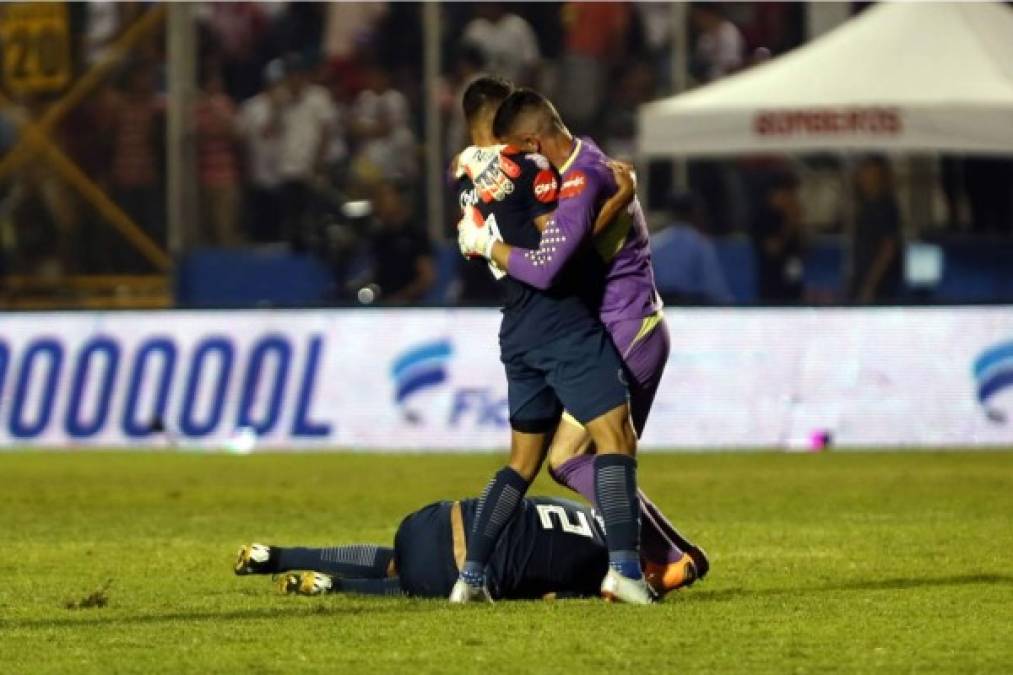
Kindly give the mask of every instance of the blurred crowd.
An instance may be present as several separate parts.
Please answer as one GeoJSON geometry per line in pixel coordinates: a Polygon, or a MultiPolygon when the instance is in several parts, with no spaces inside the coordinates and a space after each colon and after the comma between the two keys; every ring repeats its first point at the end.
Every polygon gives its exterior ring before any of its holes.
{"type": "MultiPolygon", "coordinates": [[[[334,301],[354,299],[362,288],[376,288],[387,302],[410,303],[428,297],[437,281],[438,248],[432,233],[452,231],[455,205],[448,201],[447,223],[427,224],[423,137],[422,8],[419,3],[229,3],[198,4],[198,84],[190,132],[195,146],[199,211],[185,247],[254,247],[314,255],[334,272],[334,301]]],[[[666,161],[648,168],[656,246],[678,262],[658,272],[668,295],[687,302],[728,303],[734,299],[715,252],[715,238],[745,237],[752,247],[761,302],[807,302],[802,285],[807,244],[814,234],[845,233],[849,241],[847,297],[829,300],[887,302],[899,294],[905,226],[892,161],[870,155],[844,167],[834,158],[745,157],[735,161],[694,161],[685,169],[689,180],[674,191],[676,169],[666,161]],[[812,178],[828,168],[847,175],[845,193],[856,195],[852,208],[824,208],[812,178]]],[[[441,4],[443,76],[438,89],[445,165],[468,141],[459,103],[461,91],[478,73],[491,72],[542,90],[555,101],[572,132],[594,136],[608,153],[627,160],[634,155],[637,106],[670,93],[675,85],[671,7],[662,3],[575,2],[491,3],[441,4]]],[[[163,37],[147,40],[55,130],[54,141],[158,245],[166,246],[165,167],[166,66],[163,37]]],[[[147,273],[152,267],[38,157],[0,184],[0,274],[147,273]]],[[[688,70],[691,87],[717,80],[797,46],[804,41],[804,5],[800,2],[692,4],[688,70]]],[[[947,158],[943,163],[944,222],[971,231],[1009,234],[1013,221],[1010,196],[1013,171],[1008,161],[947,158]]],[[[72,17],[80,72],[101,61],[146,4],[91,2],[75,4],[72,17]]],[[[51,100],[8,97],[0,105],[0,156],[14,148],[24,120],[37,117],[51,100]]],[[[465,273],[444,301],[493,301],[483,275],[465,273]]]]}

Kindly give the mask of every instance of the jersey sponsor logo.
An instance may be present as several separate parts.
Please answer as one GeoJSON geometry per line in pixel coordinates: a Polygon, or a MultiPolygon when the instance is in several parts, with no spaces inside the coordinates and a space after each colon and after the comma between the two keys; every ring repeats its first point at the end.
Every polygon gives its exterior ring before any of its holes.
{"type": "Polygon", "coordinates": [[[534,194],[536,199],[542,203],[550,203],[557,200],[559,187],[558,181],[552,171],[546,170],[542,170],[536,176],[534,180],[534,194]]]}
{"type": "Polygon", "coordinates": [[[584,172],[579,170],[569,171],[564,179],[562,187],[560,191],[560,199],[566,199],[575,197],[582,193],[587,184],[587,178],[584,172]]]}
{"type": "Polygon", "coordinates": [[[1013,339],[987,348],[975,359],[972,370],[976,385],[976,397],[987,418],[997,424],[1003,424],[1008,421],[1010,413],[1013,413],[1013,386],[1013,339]]]}

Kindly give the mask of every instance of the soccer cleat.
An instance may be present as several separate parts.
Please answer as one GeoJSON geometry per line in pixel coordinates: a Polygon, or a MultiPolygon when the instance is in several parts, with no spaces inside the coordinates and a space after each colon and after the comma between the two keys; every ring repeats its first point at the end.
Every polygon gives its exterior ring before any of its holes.
{"type": "Polygon", "coordinates": [[[239,549],[234,567],[235,575],[266,574],[272,571],[269,567],[271,547],[267,545],[252,543],[254,544],[244,545],[239,549]]]}
{"type": "Polygon", "coordinates": [[[488,590],[485,586],[475,586],[468,583],[463,579],[459,578],[453,587],[449,597],[450,604],[462,604],[474,602],[483,602],[492,603],[494,602],[488,590]]]}
{"type": "Polygon", "coordinates": [[[654,603],[657,599],[653,591],[644,578],[634,579],[625,576],[613,569],[609,569],[601,584],[600,591],[602,597],[608,602],[617,602],[646,605],[654,603]]]}
{"type": "Polygon", "coordinates": [[[686,554],[693,558],[693,564],[697,570],[697,579],[703,579],[710,570],[710,560],[707,556],[707,552],[699,546],[694,546],[686,549],[686,554]]]}
{"type": "Polygon", "coordinates": [[[280,591],[287,594],[294,594],[308,596],[314,596],[326,593],[333,589],[333,579],[328,575],[316,572],[307,571],[305,572],[291,572],[280,575],[277,579],[277,584],[280,591]]]}
{"type": "Polygon", "coordinates": [[[662,597],[671,591],[681,588],[691,586],[699,577],[698,571],[693,558],[688,554],[684,554],[678,561],[666,564],[660,564],[647,561],[644,570],[647,583],[658,596],[662,597]]]}
{"type": "Polygon", "coordinates": [[[693,546],[685,551],[692,559],[696,569],[696,577],[699,581],[708,575],[710,563],[705,551],[701,547],[693,546]]]}

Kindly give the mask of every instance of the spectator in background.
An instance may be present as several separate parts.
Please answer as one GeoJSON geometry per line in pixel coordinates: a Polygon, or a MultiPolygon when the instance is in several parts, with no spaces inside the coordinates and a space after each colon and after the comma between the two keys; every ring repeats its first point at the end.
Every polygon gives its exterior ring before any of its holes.
{"type": "Polygon", "coordinates": [[[900,213],[895,192],[891,168],[887,159],[880,156],[871,156],[863,159],[856,168],[855,179],[858,201],[856,220],[852,234],[851,251],[851,276],[849,286],[849,300],[861,304],[871,304],[890,301],[898,297],[902,283],[902,239],[900,213]]]}
{"type": "Polygon", "coordinates": [[[671,50],[672,46],[672,10],[669,3],[637,2],[635,6],[643,32],[644,52],[639,57],[649,59],[653,69],[660,91],[671,92],[674,86],[673,79],[671,50]]]}
{"type": "Polygon", "coordinates": [[[655,280],[660,293],[668,300],[696,304],[731,304],[734,300],[718,258],[714,244],[704,229],[702,221],[702,209],[697,199],[688,193],[672,196],[669,204],[673,222],[652,236],[651,246],[655,263],[655,280]]]}
{"type": "Polygon", "coordinates": [[[372,236],[371,253],[373,265],[373,282],[379,286],[382,301],[392,304],[410,304],[420,302],[435,284],[436,272],[431,244],[425,231],[413,221],[413,209],[404,186],[389,182],[379,182],[372,191],[372,203],[377,225],[372,236]]]}
{"type": "Polygon", "coordinates": [[[239,244],[241,240],[238,230],[238,220],[240,204],[239,170],[236,144],[238,131],[235,106],[230,97],[225,93],[223,76],[216,64],[211,64],[205,69],[201,90],[194,113],[194,121],[197,138],[197,161],[198,165],[202,230],[200,239],[213,245],[232,246],[239,244]]]}
{"type": "Polygon", "coordinates": [[[610,2],[569,2],[562,8],[566,50],[560,63],[559,90],[555,99],[562,115],[577,133],[587,133],[601,111],[607,89],[608,79],[619,60],[624,54],[632,18],[631,7],[628,3],[610,2]]]}
{"type": "Polygon", "coordinates": [[[279,58],[266,65],[263,73],[264,89],[241,105],[238,117],[238,129],[244,145],[248,181],[246,199],[246,221],[251,239],[258,242],[281,241],[282,235],[283,211],[281,205],[281,188],[282,178],[280,170],[282,131],[282,108],[285,97],[284,84],[284,64],[279,58]]]}
{"type": "Polygon", "coordinates": [[[703,83],[711,82],[738,70],[743,64],[745,41],[739,29],[723,15],[719,5],[708,3],[695,3],[691,10],[690,19],[696,34],[691,72],[697,80],[703,83]]]}
{"type": "Polygon", "coordinates": [[[322,41],[322,51],[329,64],[336,67],[354,60],[360,48],[371,41],[379,23],[389,12],[388,2],[332,2],[327,4],[322,41]]]}
{"type": "Polygon", "coordinates": [[[506,11],[501,2],[482,2],[475,5],[476,17],[465,26],[462,35],[462,44],[476,46],[482,52],[489,72],[522,85],[535,85],[540,52],[536,36],[528,22],[516,14],[506,11]]]}
{"type": "Polygon", "coordinates": [[[120,15],[121,11],[121,3],[92,1],[86,3],[85,14],[85,25],[82,40],[82,52],[85,62],[89,65],[99,62],[108,55],[109,45],[121,31],[123,23],[120,15]]]}
{"type": "Polygon", "coordinates": [[[464,44],[458,49],[450,80],[444,82],[441,91],[440,104],[446,118],[445,159],[447,163],[463,148],[470,144],[466,121],[462,111],[461,102],[464,91],[470,83],[482,73],[485,67],[485,61],[481,51],[472,45],[464,44]]]}
{"type": "Polygon", "coordinates": [[[351,118],[351,128],[359,143],[353,165],[353,171],[357,179],[364,184],[370,184],[380,181],[412,181],[418,174],[418,151],[415,137],[411,127],[409,104],[405,96],[392,87],[387,72],[380,67],[372,66],[367,72],[367,88],[359,94],[352,107],[351,118]]]}
{"type": "MultiPolygon", "coordinates": [[[[102,117],[112,144],[111,165],[111,183],[114,200],[157,244],[165,246],[164,213],[161,170],[163,153],[162,142],[164,138],[164,99],[156,92],[154,63],[140,62],[131,66],[126,73],[124,92],[111,92],[107,102],[109,108],[102,117]]],[[[139,271],[137,260],[124,260],[120,266],[123,271],[139,271]]]]}
{"type": "MultiPolygon", "coordinates": [[[[72,272],[79,260],[75,239],[79,231],[80,206],[60,176],[55,174],[42,156],[28,157],[23,165],[0,184],[0,247],[4,252],[4,269],[15,273],[55,277],[72,272]]],[[[42,114],[44,103],[39,99],[25,97],[0,105],[0,152],[13,148],[27,125],[42,114]]]]}
{"type": "Polygon", "coordinates": [[[281,127],[280,155],[281,194],[284,235],[294,250],[301,251],[308,246],[311,210],[307,207],[313,194],[313,183],[325,168],[332,145],[332,138],[337,120],[337,111],[326,88],[310,82],[308,68],[300,55],[292,54],[285,59],[284,83],[279,92],[281,127]]]}
{"type": "Polygon", "coordinates": [[[616,84],[616,90],[602,117],[601,132],[604,148],[610,157],[621,159],[632,159],[636,152],[637,117],[639,106],[651,100],[654,95],[654,74],[652,66],[646,62],[639,61],[630,64],[616,84]]]}
{"type": "Polygon", "coordinates": [[[761,303],[790,304],[800,302],[803,292],[803,243],[801,227],[801,208],[798,195],[799,180],[791,173],[783,172],[769,176],[757,209],[753,216],[752,239],[756,264],[758,293],[761,303]]]}
{"type": "Polygon", "coordinates": [[[246,2],[212,2],[198,4],[196,8],[198,15],[208,29],[215,50],[222,60],[222,77],[229,95],[240,101],[252,96],[258,91],[260,73],[267,59],[262,56],[262,49],[271,27],[271,13],[279,10],[270,3],[246,2]]]}
{"type": "MultiPolygon", "coordinates": [[[[690,72],[699,83],[707,83],[721,78],[743,67],[745,42],[740,31],[722,12],[722,8],[716,3],[694,3],[690,10],[690,20],[694,35],[694,46],[689,66],[690,72]]],[[[688,173],[692,189],[700,195],[705,203],[713,232],[726,233],[744,225],[745,220],[736,209],[743,188],[741,178],[732,163],[726,160],[701,159],[688,162],[688,173]]]]}

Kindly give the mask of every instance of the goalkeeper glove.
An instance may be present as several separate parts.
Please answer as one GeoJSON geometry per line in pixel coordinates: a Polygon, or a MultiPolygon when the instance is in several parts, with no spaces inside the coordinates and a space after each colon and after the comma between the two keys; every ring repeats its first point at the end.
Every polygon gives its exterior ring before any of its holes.
{"type": "Polygon", "coordinates": [[[490,260],[492,255],[492,248],[495,241],[502,241],[502,237],[498,229],[494,215],[490,215],[488,219],[483,219],[479,211],[472,206],[465,207],[463,218],[458,222],[458,241],[461,254],[468,258],[481,257],[490,260]]]}
{"type": "Polygon", "coordinates": [[[458,226],[459,235],[458,240],[462,255],[468,258],[476,258],[480,256],[487,259],[490,272],[497,281],[507,274],[491,259],[493,244],[497,241],[502,241],[502,237],[493,214],[487,219],[483,220],[480,213],[472,205],[465,208],[465,214],[458,226]]]}

